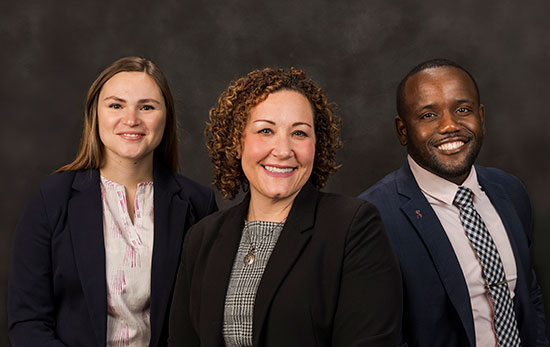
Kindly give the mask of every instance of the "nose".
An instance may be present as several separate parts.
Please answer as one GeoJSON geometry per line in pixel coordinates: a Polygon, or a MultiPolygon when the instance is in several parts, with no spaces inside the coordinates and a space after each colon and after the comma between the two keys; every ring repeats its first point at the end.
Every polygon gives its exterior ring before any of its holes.
{"type": "Polygon", "coordinates": [[[439,132],[442,133],[446,133],[455,132],[460,130],[460,124],[456,121],[455,117],[451,112],[445,111],[442,115],[440,120],[439,127],[439,132]]]}
{"type": "Polygon", "coordinates": [[[280,159],[284,159],[292,157],[294,154],[292,146],[292,141],[288,135],[280,133],[276,138],[274,144],[273,151],[272,149],[272,154],[276,157],[280,159]]]}
{"type": "Polygon", "coordinates": [[[137,112],[138,111],[133,108],[129,107],[128,109],[127,107],[125,114],[124,113],[123,123],[126,125],[131,127],[139,125],[139,118],[137,112]]]}

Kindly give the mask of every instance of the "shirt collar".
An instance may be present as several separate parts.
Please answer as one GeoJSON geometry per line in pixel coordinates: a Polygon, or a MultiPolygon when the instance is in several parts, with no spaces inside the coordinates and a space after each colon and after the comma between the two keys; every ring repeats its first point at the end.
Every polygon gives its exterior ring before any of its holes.
{"type": "MultiPolygon", "coordinates": [[[[447,204],[452,205],[455,196],[459,186],[454,183],[443,178],[425,169],[415,162],[409,154],[407,158],[410,168],[414,177],[422,192],[437,200],[441,201],[447,204]]],[[[475,166],[472,166],[469,174],[461,186],[469,188],[473,191],[474,198],[482,193],[482,190],[478,182],[475,166]]]]}

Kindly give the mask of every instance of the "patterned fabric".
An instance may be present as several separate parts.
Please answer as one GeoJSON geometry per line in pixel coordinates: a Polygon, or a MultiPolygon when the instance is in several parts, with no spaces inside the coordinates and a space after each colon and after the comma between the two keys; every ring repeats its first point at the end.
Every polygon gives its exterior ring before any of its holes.
{"type": "Polygon", "coordinates": [[[257,221],[245,221],[245,225],[238,250],[235,258],[225,301],[223,332],[226,347],[239,347],[252,346],[253,312],[256,293],[267,263],[282,230],[284,223],[257,221]],[[251,243],[256,247],[254,263],[246,265],[243,260],[251,248],[251,243]]]}
{"type": "Polygon", "coordinates": [[[493,241],[482,219],[474,208],[472,191],[468,188],[460,186],[455,197],[454,204],[458,206],[460,211],[460,218],[469,239],[478,256],[483,269],[489,293],[493,301],[495,314],[494,319],[494,324],[499,346],[520,346],[520,340],[511,297],[503,266],[499,254],[493,241]]]}
{"type": "Polygon", "coordinates": [[[154,227],[153,186],[152,182],[140,183],[137,188],[134,204],[134,224],[130,219],[127,206],[126,193],[124,186],[101,177],[101,185],[104,225],[104,236],[107,284],[107,346],[148,346],[150,342],[150,285],[154,227]]]}

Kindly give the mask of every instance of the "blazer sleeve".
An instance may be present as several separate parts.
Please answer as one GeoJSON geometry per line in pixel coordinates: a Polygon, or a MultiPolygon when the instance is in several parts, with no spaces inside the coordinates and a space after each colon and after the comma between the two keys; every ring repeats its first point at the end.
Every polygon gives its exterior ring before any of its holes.
{"type": "MultiPolygon", "coordinates": [[[[549,342],[546,336],[546,323],[542,290],[538,283],[534,269],[530,269],[531,273],[531,283],[529,284],[530,292],[530,297],[537,314],[537,333],[536,346],[543,347],[549,347],[549,342]]],[[[526,228],[529,233],[528,238],[529,242],[528,246],[531,252],[532,250],[532,233],[534,229],[531,203],[525,187],[521,181],[520,185],[523,192],[524,200],[522,207],[526,209],[525,214],[529,217],[525,219],[528,224],[526,228]]]]}
{"type": "Polygon", "coordinates": [[[396,346],[398,334],[401,328],[402,312],[402,284],[401,276],[397,261],[379,214],[375,207],[368,202],[364,202],[356,212],[347,235],[340,290],[333,331],[333,346],[396,346]]]}
{"type": "Polygon", "coordinates": [[[199,338],[192,324],[190,312],[190,280],[192,268],[191,262],[196,256],[195,252],[197,252],[200,246],[194,243],[190,239],[194,228],[192,227],[185,236],[180,264],[177,276],[170,316],[168,346],[179,347],[179,346],[198,347],[200,346],[199,338]]]}
{"type": "Polygon", "coordinates": [[[17,226],[13,242],[11,263],[8,287],[8,322],[10,339],[14,346],[64,346],[64,344],[56,338],[55,329],[56,322],[55,315],[55,300],[53,292],[53,276],[51,262],[51,242],[53,227],[48,219],[44,197],[41,191],[28,205],[17,226]]]}

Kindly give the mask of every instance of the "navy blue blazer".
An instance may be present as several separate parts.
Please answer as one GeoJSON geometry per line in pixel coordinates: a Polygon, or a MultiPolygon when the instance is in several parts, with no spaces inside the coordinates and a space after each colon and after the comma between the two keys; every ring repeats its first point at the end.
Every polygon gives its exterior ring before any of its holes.
{"type": "MultiPolygon", "coordinates": [[[[449,240],[435,213],[418,186],[409,166],[406,162],[399,170],[391,173],[359,196],[377,206],[388,231],[402,271],[404,290],[404,311],[401,344],[412,346],[475,346],[475,336],[473,319],[467,286],[459,264],[449,240]]],[[[533,229],[530,200],[522,183],[516,178],[497,169],[476,166],[478,181],[498,213],[507,231],[517,266],[517,281],[514,300],[514,307],[523,346],[549,346],[545,336],[545,321],[541,289],[537,283],[530,259],[531,234],[533,229]]]]}
{"type": "MultiPolygon", "coordinates": [[[[58,173],[47,177],[43,182],[39,193],[29,204],[19,222],[14,237],[11,266],[8,289],[8,310],[9,332],[12,343],[17,346],[106,346],[107,304],[102,208],[99,170],[85,170],[58,173]]],[[[213,191],[155,164],[154,177],[154,241],[152,262],[150,312],[151,336],[150,346],[157,346],[167,335],[169,310],[185,232],[191,225],[217,209],[213,191]]]]}

